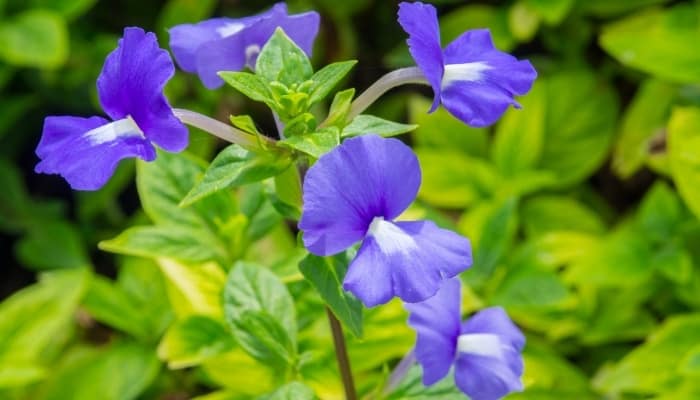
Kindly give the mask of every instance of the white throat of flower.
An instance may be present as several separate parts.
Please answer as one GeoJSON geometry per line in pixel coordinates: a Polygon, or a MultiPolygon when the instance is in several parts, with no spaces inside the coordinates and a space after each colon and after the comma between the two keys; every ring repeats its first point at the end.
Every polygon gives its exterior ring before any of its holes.
{"type": "Polygon", "coordinates": [[[217,33],[222,37],[220,38],[225,38],[233,35],[245,28],[245,24],[237,22],[231,22],[216,29],[217,33]]]}
{"type": "Polygon", "coordinates": [[[130,115],[124,118],[101,126],[93,129],[83,134],[83,137],[87,138],[92,145],[99,145],[105,143],[116,141],[117,139],[131,137],[135,137],[146,138],[143,132],[130,115]]]}
{"type": "Polygon", "coordinates": [[[252,45],[248,45],[245,49],[245,54],[246,64],[251,68],[249,69],[254,70],[255,64],[253,61],[257,56],[260,53],[261,49],[259,45],[255,44],[250,44],[252,45]]]}
{"type": "Polygon", "coordinates": [[[469,62],[471,63],[453,64],[445,65],[441,84],[442,88],[446,88],[454,82],[461,81],[477,82],[483,80],[483,72],[492,68],[486,62],[469,62]]]}
{"type": "Polygon", "coordinates": [[[417,247],[415,240],[397,226],[391,222],[387,221],[382,217],[375,217],[368,228],[367,235],[372,236],[381,250],[386,254],[405,253],[409,252],[417,247]]]}
{"type": "Polygon", "coordinates": [[[458,337],[457,346],[457,353],[485,356],[488,357],[502,358],[503,355],[501,342],[498,336],[493,334],[479,333],[474,333],[472,334],[463,334],[458,337]]]}

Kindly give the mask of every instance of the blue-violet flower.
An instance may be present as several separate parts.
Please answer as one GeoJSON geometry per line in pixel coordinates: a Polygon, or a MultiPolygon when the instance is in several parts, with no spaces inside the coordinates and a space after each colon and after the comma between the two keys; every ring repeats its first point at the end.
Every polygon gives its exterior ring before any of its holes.
{"type": "Polygon", "coordinates": [[[500,307],[492,307],[481,310],[462,323],[460,315],[461,294],[461,283],[459,278],[447,280],[435,296],[421,303],[405,304],[410,313],[409,323],[417,332],[417,340],[415,348],[415,356],[423,371],[423,384],[432,385],[446,376],[454,365],[454,379],[458,388],[473,400],[496,400],[513,391],[521,391],[523,386],[520,379],[523,372],[523,363],[521,353],[525,343],[524,335],[500,307]]]}
{"type": "Polygon", "coordinates": [[[236,19],[228,18],[216,18],[203,21],[196,24],[185,24],[176,26],[170,29],[170,45],[177,63],[184,70],[191,73],[197,73],[205,86],[210,89],[219,88],[224,81],[216,74],[220,71],[240,71],[246,66],[253,70],[259,52],[272,35],[277,27],[281,27],[285,32],[307,55],[311,54],[314,40],[319,30],[320,16],[315,11],[292,15],[287,15],[287,6],[283,3],[277,3],[269,10],[258,15],[236,19]]]}
{"type": "Polygon", "coordinates": [[[303,187],[303,212],[299,223],[305,247],[312,253],[321,256],[337,254],[362,239],[361,247],[348,267],[343,286],[369,307],[388,302],[395,295],[407,302],[422,301],[434,295],[444,280],[460,273],[471,265],[471,248],[468,240],[451,231],[439,228],[431,221],[393,221],[415,200],[421,180],[421,174],[417,158],[410,148],[397,139],[388,139],[375,135],[365,135],[347,140],[320,158],[307,172],[303,187]]]}
{"type": "Polygon", "coordinates": [[[50,116],[45,119],[42,136],[35,153],[41,160],[35,167],[35,172],[62,175],[75,190],[95,190],[104,185],[111,176],[120,160],[129,157],[138,157],[149,162],[156,158],[156,152],[153,143],[168,151],[177,152],[184,149],[188,142],[188,129],[176,118],[163,92],[164,85],[174,75],[174,66],[167,51],[159,48],[155,35],[136,27],[128,27],[119,41],[117,48],[108,55],[97,82],[98,96],[103,109],[113,121],[97,116],[86,118],[67,116],[50,116]]]}
{"type": "Polygon", "coordinates": [[[433,112],[441,102],[447,110],[466,124],[477,127],[488,126],[497,121],[510,105],[520,109],[519,104],[513,99],[514,95],[523,95],[529,91],[537,74],[528,60],[519,61],[514,57],[495,48],[490,33],[487,29],[478,29],[465,32],[442,50],[436,9],[431,5],[418,2],[412,3],[402,2],[399,7],[398,20],[402,27],[409,35],[407,42],[412,56],[434,91],[434,102],[429,112],[433,112]]]}

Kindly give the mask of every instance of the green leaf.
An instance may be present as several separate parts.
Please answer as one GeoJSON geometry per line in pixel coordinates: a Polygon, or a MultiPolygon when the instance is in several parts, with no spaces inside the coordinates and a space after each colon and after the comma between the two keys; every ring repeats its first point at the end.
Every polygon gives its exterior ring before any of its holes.
{"type": "Polygon", "coordinates": [[[700,54],[697,50],[697,45],[700,38],[700,26],[697,5],[690,3],[681,3],[667,9],[657,8],[645,9],[631,16],[605,26],[599,40],[601,47],[623,64],[670,81],[685,83],[694,83],[700,81],[700,54]]]}
{"type": "Polygon", "coordinates": [[[412,96],[409,101],[410,122],[418,126],[412,135],[418,147],[440,148],[460,151],[469,156],[481,158],[486,156],[489,138],[488,129],[470,127],[450,114],[444,107],[439,107],[434,113],[427,113],[432,103],[421,96],[412,96]]]}
{"type": "Polygon", "coordinates": [[[555,306],[568,297],[569,291],[556,273],[549,271],[541,271],[531,267],[527,266],[511,272],[499,285],[497,289],[490,299],[491,303],[502,305],[502,306],[522,309],[543,308],[555,306]]]}
{"type": "Polygon", "coordinates": [[[386,400],[426,400],[430,399],[455,400],[463,400],[465,396],[457,387],[454,383],[454,378],[452,373],[432,386],[427,386],[422,383],[422,371],[419,365],[415,364],[408,371],[397,387],[386,397],[386,400]]]}
{"type": "Polygon", "coordinates": [[[226,280],[225,272],[217,265],[213,263],[209,263],[198,265],[187,265],[168,259],[159,259],[158,264],[166,279],[166,287],[170,301],[177,316],[181,318],[191,314],[206,315],[218,319],[223,317],[223,308],[221,302],[221,296],[226,280]]]}
{"type": "Polygon", "coordinates": [[[342,283],[350,261],[345,253],[330,257],[321,257],[309,254],[299,263],[299,269],[306,279],[310,282],[343,325],[352,332],[355,337],[361,338],[363,334],[362,325],[362,305],[358,299],[343,289],[342,283]]]}
{"type": "Polygon", "coordinates": [[[251,264],[237,262],[229,274],[223,294],[223,301],[226,320],[234,335],[243,348],[252,356],[262,361],[278,361],[282,360],[289,365],[296,357],[296,339],[297,329],[294,304],[290,294],[284,284],[270,270],[251,264]]]}
{"type": "Polygon", "coordinates": [[[123,342],[113,344],[107,347],[98,349],[90,348],[76,348],[65,356],[62,362],[53,368],[50,379],[42,385],[37,395],[32,398],[39,400],[92,400],[96,399],[115,400],[134,400],[140,397],[144,391],[155,379],[160,369],[160,364],[152,349],[140,344],[123,342]]]}
{"type": "Polygon", "coordinates": [[[291,167],[275,177],[275,189],[274,193],[277,198],[284,203],[296,209],[300,212],[302,207],[302,185],[299,170],[295,167],[291,167]]]}
{"type": "Polygon", "coordinates": [[[356,90],[352,88],[336,93],[336,94],[330,107],[328,116],[321,126],[335,126],[339,128],[344,128],[347,122],[346,119],[351,107],[352,101],[356,90]]]}
{"type": "Polygon", "coordinates": [[[272,107],[274,103],[272,99],[272,95],[266,81],[262,77],[248,72],[232,71],[226,71],[224,72],[218,72],[218,75],[228,84],[246,96],[253,100],[263,102],[272,107]]]}
{"type": "Polygon", "coordinates": [[[44,68],[52,69],[62,66],[67,59],[69,42],[68,37],[68,31],[64,19],[55,13],[47,10],[36,9],[26,11],[0,24],[0,42],[4,45],[0,46],[0,57],[10,64],[18,66],[44,68]]]}
{"type": "Polygon", "coordinates": [[[314,82],[309,91],[310,98],[309,101],[309,105],[314,104],[325,98],[336,85],[344,78],[357,62],[358,61],[352,60],[350,61],[346,61],[333,63],[326,66],[314,73],[311,79],[314,82]]]}
{"type": "Polygon", "coordinates": [[[525,4],[539,14],[546,23],[550,25],[557,25],[565,18],[574,4],[575,0],[525,0],[525,4]]]}
{"type": "Polygon", "coordinates": [[[661,181],[657,181],[649,190],[642,200],[636,217],[639,222],[641,230],[651,237],[663,243],[678,233],[681,224],[687,219],[686,215],[687,213],[676,193],[665,183],[661,181]]]}
{"type": "Polygon", "coordinates": [[[32,269],[39,270],[90,267],[90,263],[83,239],[75,226],[63,221],[57,220],[38,224],[32,227],[26,236],[18,242],[15,249],[19,260],[26,266],[32,269]]]}
{"type": "Polygon", "coordinates": [[[255,69],[257,75],[263,78],[268,82],[279,82],[289,87],[294,84],[300,84],[310,78],[313,73],[312,67],[307,56],[287,35],[282,29],[278,27],[275,32],[262,49],[257,59],[255,69]]]}
{"type": "Polygon", "coordinates": [[[632,102],[624,114],[618,138],[614,149],[612,166],[618,176],[626,179],[638,171],[651,151],[654,140],[662,135],[670,113],[671,105],[676,96],[676,90],[674,86],[658,80],[648,79],[642,83],[632,102]]]}
{"type": "Polygon", "coordinates": [[[10,365],[0,365],[0,389],[18,387],[24,386],[38,381],[42,379],[46,376],[47,372],[46,370],[39,366],[30,364],[25,365],[15,364],[10,365]]]}
{"type": "Polygon", "coordinates": [[[587,287],[608,287],[613,288],[620,287],[624,288],[644,285],[652,277],[654,269],[651,260],[651,250],[648,242],[642,234],[630,226],[623,226],[616,231],[608,235],[587,253],[571,265],[564,275],[567,281],[578,286],[587,287]]]}
{"type": "Polygon", "coordinates": [[[0,304],[0,365],[25,365],[43,361],[60,350],[66,339],[73,322],[73,316],[86,288],[89,277],[87,269],[71,269],[47,273],[40,276],[39,283],[27,287],[15,293],[0,304]]]}
{"type": "Polygon", "coordinates": [[[82,304],[93,318],[110,326],[117,328],[138,338],[148,338],[153,334],[148,323],[143,317],[142,310],[130,297],[126,292],[106,279],[99,276],[95,276],[90,283],[89,289],[82,304]]]}
{"type": "Polygon", "coordinates": [[[632,351],[616,364],[606,366],[598,372],[593,381],[594,387],[605,394],[613,396],[623,392],[645,394],[660,394],[676,386],[679,382],[678,372],[679,362],[683,357],[698,346],[697,332],[700,332],[700,314],[688,314],[670,318],[655,332],[648,339],[645,343],[632,351]]]}
{"type": "Polygon", "coordinates": [[[472,266],[463,275],[467,282],[475,286],[483,284],[492,274],[501,259],[505,254],[517,230],[517,200],[512,197],[500,203],[495,203],[490,206],[490,211],[480,227],[480,234],[476,237],[470,237],[474,250],[474,261],[472,266]]]}
{"type": "Polygon", "coordinates": [[[31,7],[45,9],[54,11],[60,14],[69,20],[71,20],[85,13],[97,3],[97,0],[31,0],[30,2],[31,7]]]}
{"type": "MultiPolygon", "coordinates": [[[[208,358],[200,365],[202,372],[214,383],[218,386],[225,388],[225,393],[231,396],[221,398],[232,398],[238,400],[249,399],[270,391],[279,386],[280,380],[273,369],[267,364],[259,362],[248,355],[239,346],[225,353],[208,358]]],[[[202,400],[210,398],[205,395],[202,400]]],[[[219,397],[212,397],[212,399],[219,399],[219,397]]]]}
{"type": "Polygon", "coordinates": [[[358,136],[368,134],[376,134],[385,137],[393,136],[412,131],[418,126],[398,123],[370,115],[357,115],[342,131],[342,136],[347,137],[358,136]]]}
{"type": "Polygon", "coordinates": [[[195,1],[189,0],[169,0],[162,8],[158,16],[157,25],[161,31],[177,25],[187,23],[195,23],[205,19],[211,15],[216,6],[216,0],[199,0],[195,1]]]}
{"type": "Polygon", "coordinates": [[[423,177],[418,197],[435,206],[449,208],[461,208],[469,206],[483,199],[490,197],[500,183],[500,178],[492,165],[481,159],[470,157],[461,153],[453,151],[424,148],[416,148],[415,150],[421,165],[423,177]]]}
{"type": "Polygon", "coordinates": [[[682,285],[690,283],[693,273],[693,261],[691,256],[685,248],[676,240],[667,240],[663,247],[654,254],[651,263],[655,266],[659,273],[671,281],[682,285]]]}
{"type": "Polygon", "coordinates": [[[261,135],[257,128],[253,119],[248,115],[242,115],[238,116],[230,116],[230,120],[232,125],[248,133],[256,135],[261,135]]]}
{"type": "Polygon", "coordinates": [[[674,108],[668,128],[668,152],[671,174],[682,198],[696,216],[700,218],[700,108],[694,107],[674,108]]]}
{"type": "MultiPolygon", "coordinates": [[[[614,132],[618,105],[615,93],[606,85],[597,81],[594,75],[586,71],[560,73],[547,80],[540,80],[537,84],[547,85],[547,102],[545,120],[545,133],[543,141],[542,154],[538,167],[555,173],[560,186],[566,186],[581,181],[600,166],[607,156],[614,132]],[[569,93],[569,95],[562,97],[562,93],[569,93]]],[[[526,109],[521,112],[537,119],[538,113],[531,114],[526,109]]]]}
{"type": "Polygon", "coordinates": [[[189,228],[179,225],[165,225],[139,226],[129,228],[116,237],[99,243],[99,248],[106,251],[129,255],[153,258],[166,257],[173,258],[183,261],[196,262],[215,261],[225,266],[228,260],[232,257],[227,248],[222,245],[217,239],[208,232],[195,226],[189,228]]]}
{"type": "Polygon", "coordinates": [[[258,400],[314,400],[318,399],[311,388],[299,382],[290,382],[280,388],[273,393],[269,395],[259,397],[258,400]]]}
{"type": "Polygon", "coordinates": [[[560,231],[572,231],[596,234],[602,234],[605,230],[605,224],[600,216],[583,204],[570,197],[562,196],[542,195],[528,199],[523,203],[521,212],[524,229],[529,237],[539,236],[549,232],[560,231]]]}
{"type": "Polygon", "coordinates": [[[265,311],[245,311],[235,317],[228,320],[233,333],[241,347],[252,357],[262,362],[270,363],[272,367],[281,370],[287,370],[297,362],[296,346],[289,334],[281,325],[276,318],[270,315],[265,311]]]}
{"type": "Polygon", "coordinates": [[[508,22],[507,9],[504,7],[497,7],[479,4],[470,4],[458,8],[445,15],[440,17],[440,30],[443,43],[449,43],[467,30],[481,28],[489,28],[492,34],[494,43],[497,48],[503,51],[509,51],[515,45],[515,41],[508,27],[508,22]]]}
{"type": "Polygon", "coordinates": [[[311,156],[317,159],[334,148],[339,145],[340,141],[339,132],[338,128],[334,127],[327,127],[315,132],[300,135],[292,136],[278,142],[278,145],[290,148],[311,156]]]}
{"type": "Polygon", "coordinates": [[[540,26],[541,18],[540,13],[529,6],[527,0],[520,0],[511,6],[508,13],[508,26],[514,37],[520,42],[528,42],[532,40],[537,33],[540,26]]]}
{"type": "Polygon", "coordinates": [[[521,101],[524,110],[511,109],[506,113],[497,127],[493,145],[491,158],[501,174],[506,177],[511,177],[535,168],[541,156],[544,142],[547,93],[544,85],[535,85],[531,91],[521,101]]]}
{"type": "Polygon", "coordinates": [[[626,13],[630,11],[646,9],[645,7],[652,5],[668,3],[670,0],[617,0],[612,2],[608,0],[587,0],[587,1],[577,3],[577,8],[581,9],[585,13],[601,17],[608,17],[626,13]]]}
{"type": "Polygon", "coordinates": [[[226,223],[237,214],[232,195],[223,192],[209,196],[191,207],[185,208],[179,207],[180,203],[199,180],[204,172],[204,163],[184,153],[177,154],[159,151],[156,160],[152,162],[137,162],[137,187],[143,208],[149,217],[157,224],[164,224],[170,226],[177,225],[185,229],[191,229],[198,227],[212,231],[226,223]]]}
{"type": "Polygon", "coordinates": [[[197,184],[191,189],[187,195],[180,203],[182,207],[190,205],[212,194],[226,189],[233,188],[263,180],[281,173],[291,165],[291,160],[287,157],[276,154],[258,153],[252,153],[235,144],[231,144],[218,154],[197,184]]]}
{"type": "Polygon", "coordinates": [[[173,324],[168,330],[162,339],[157,349],[159,358],[168,362],[169,369],[179,369],[200,365],[204,360],[225,352],[233,348],[234,344],[233,338],[222,323],[207,316],[199,315],[192,315],[173,324]]]}

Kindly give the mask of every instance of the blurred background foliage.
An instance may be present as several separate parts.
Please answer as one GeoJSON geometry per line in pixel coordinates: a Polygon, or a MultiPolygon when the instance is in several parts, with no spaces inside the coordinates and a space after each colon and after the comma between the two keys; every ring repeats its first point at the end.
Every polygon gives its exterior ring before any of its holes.
{"type": "MultiPolygon", "coordinates": [[[[532,91],[492,129],[467,128],[442,110],[428,116],[430,91],[425,88],[399,88],[370,110],[371,114],[421,125],[406,140],[415,146],[424,174],[419,199],[405,218],[429,216],[471,238],[475,252],[475,266],[462,276],[470,288],[463,302],[467,312],[492,304],[504,306],[527,334],[525,391],[510,399],[700,399],[700,54],[700,2],[655,0],[542,0],[476,1],[434,1],[440,10],[443,44],[469,28],[490,27],[498,47],[533,61],[540,75],[532,91]]],[[[44,115],[94,115],[99,112],[94,84],[106,54],[114,48],[123,26],[136,25],[155,31],[166,48],[168,27],[217,15],[242,16],[260,12],[273,2],[193,0],[98,2],[94,0],[0,0],[0,222],[2,258],[0,291],[0,399],[253,399],[274,391],[287,379],[301,380],[325,400],[343,397],[321,300],[296,270],[301,255],[295,246],[295,232],[274,209],[269,184],[257,184],[228,195],[212,196],[200,207],[176,208],[221,143],[193,130],[188,156],[162,156],[152,164],[124,162],[108,185],[98,192],[72,192],[61,178],[32,173],[44,115]],[[226,272],[237,259],[264,265],[285,283],[295,303],[279,293],[283,320],[291,314],[301,361],[293,376],[281,377],[270,364],[250,356],[230,335],[221,299],[241,285],[241,281],[227,283],[226,272]],[[172,228],[178,220],[189,229],[172,228]]],[[[315,66],[356,57],[360,62],[344,86],[361,90],[390,69],[412,64],[396,19],[397,3],[381,1],[290,0],[291,11],[317,9],[323,18],[314,56],[315,66]]],[[[362,338],[350,338],[350,354],[360,393],[378,398],[390,368],[412,347],[414,337],[400,303],[365,311],[362,338]]],[[[194,77],[179,72],[167,87],[172,104],[227,119],[229,115],[251,114],[264,132],[272,132],[274,124],[264,109],[228,89],[207,92],[194,77]]],[[[462,398],[447,386],[423,390],[416,368],[389,398],[462,398]]],[[[304,389],[291,383],[266,398],[299,398],[304,389]]]]}

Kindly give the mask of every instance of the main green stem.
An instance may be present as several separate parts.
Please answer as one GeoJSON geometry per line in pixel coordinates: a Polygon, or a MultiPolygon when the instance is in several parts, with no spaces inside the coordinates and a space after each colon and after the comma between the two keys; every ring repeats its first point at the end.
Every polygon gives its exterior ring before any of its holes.
{"type": "Polygon", "coordinates": [[[326,311],[332,333],[337,360],[345,393],[346,400],[357,400],[357,396],[356,392],[346,345],[342,327],[339,321],[328,307],[326,307],[326,311]]]}
{"type": "MultiPolygon", "coordinates": [[[[181,122],[200,129],[231,143],[237,144],[249,150],[256,150],[259,146],[256,137],[217,120],[190,110],[173,108],[174,114],[181,122]]],[[[260,140],[266,141],[272,144],[272,139],[260,135],[260,140]]]]}

